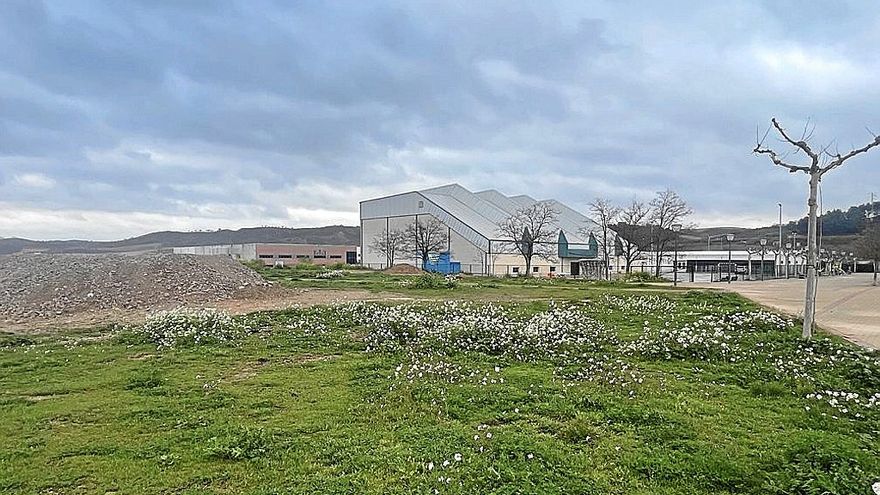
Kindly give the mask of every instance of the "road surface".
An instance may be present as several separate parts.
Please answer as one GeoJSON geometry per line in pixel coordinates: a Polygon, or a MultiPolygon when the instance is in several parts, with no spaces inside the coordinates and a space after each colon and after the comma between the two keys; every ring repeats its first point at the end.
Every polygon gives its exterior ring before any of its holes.
{"type": "MultiPolygon", "coordinates": [[[[863,346],[880,349],[880,286],[871,286],[873,274],[856,274],[847,276],[820,277],[818,289],[816,321],[823,329],[840,335],[863,346]]],[[[781,279],[764,281],[735,281],[731,283],[708,283],[704,282],[679,284],[686,287],[702,287],[734,291],[759,303],[799,317],[803,316],[803,301],[805,293],[805,279],[781,279]]]]}

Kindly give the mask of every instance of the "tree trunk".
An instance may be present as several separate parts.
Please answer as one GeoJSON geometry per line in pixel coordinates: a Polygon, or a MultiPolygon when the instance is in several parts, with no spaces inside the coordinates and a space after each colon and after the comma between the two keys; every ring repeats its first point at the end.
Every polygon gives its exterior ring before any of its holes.
{"type": "Polygon", "coordinates": [[[527,277],[531,276],[531,257],[525,257],[525,275],[523,275],[527,277]]]}
{"type": "Polygon", "coordinates": [[[874,260],[873,263],[874,272],[873,277],[873,281],[872,285],[877,287],[878,283],[878,264],[877,260],[874,260]]]}
{"type": "Polygon", "coordinates": [[[807,245],[806,288],[804,318],[802,337],[809,340],[812,336],[812,330],[815,313],[815,303],[817,288],[817,276],[816,272],[817,252],[817,196],[818,184],[820,176],[817,170],[810,174],[809,218],[808,223],[807,245]]]}
{"type": "Polygon", "coordinates": [[[611,270],[608,269],[608,230],[602,233],[602,258],[605,262],[605,280],[611,280],[611,270]]]}

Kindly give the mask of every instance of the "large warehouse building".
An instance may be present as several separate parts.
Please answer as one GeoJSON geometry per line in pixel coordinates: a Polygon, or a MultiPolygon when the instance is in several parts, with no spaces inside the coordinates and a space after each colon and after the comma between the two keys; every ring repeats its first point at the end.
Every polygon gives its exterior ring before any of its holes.
{"type": "MultiPolygon", "coordinates": [[[[451,260],[460,263],[461,271],[467,273],[497,275],[524,275],[525,265],[523,257],[516,253],[516,246],[500,232],[499,225],[519,209],[534,204],[536,200],[524,195],[508,197],[492,189],[474,193],[456,183],[430,189],[408,192],[360,202],[361,249],[363,265],[374,268],[385,268],[388,264],[388,255],[369,247],[386,233],[406,231],[407,227],[435,220],[447,228],[445,251],[451,260]]],[[[553,228],[556,234],[554,242],[549,247],[550,257],[533,259],[532,276],[551,276],[555,275],[599,277],[604,269],[595,235],[599,233],[599,226],[580,213],[555,200],[544,200],[557,213],[553,228]]],[[[416,254],[404,252],[395,255],[395,264],[403,263],[419,266],[420,262],[416,254]]]]}
{"type": "Polygon", "coordinates": [[[358,247],[342,245],[293,244],[283,243],[248,243],[246,244],[235,244],[200,246],[174,247],[171,251],[176,254],[211,255],[227,255],[239,260],[248,261],[260,260],[265,266],[289,266],[304,262],[322,265],[329,265],[342,263],[349,264],[358,264],[358,247]]]}

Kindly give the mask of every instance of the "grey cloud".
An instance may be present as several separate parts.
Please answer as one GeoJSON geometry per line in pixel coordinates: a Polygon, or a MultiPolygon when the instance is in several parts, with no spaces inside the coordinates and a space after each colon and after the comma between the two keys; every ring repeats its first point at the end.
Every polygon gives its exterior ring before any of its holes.
{"type": "MultiPolygon", "coordinates": [[[[389,2],[324,3],[320,2],[3,2],[0,11],[0,73],[0,93],[0,192],[5,200],[24,207],[97,209],[117,213],[136,211],[183,215],[200,205],[229,203],[282,219],[287,206],[355,212],[357,198],[284,195],[308,183],[339,190],[389,192],[412,185],[428,186],[455,179],[474,189],[491,187],[582,204],[590,195],[603,194],[620,201],[667,187],[677,188],[700,210],[752,216],[782,200],[800,209],[803,182],[750,155],[756,125],[764,126],[773,114],[798,127],[809,116],[817,123],[817,138],[839,137],[842,148],[866,139],[865,124],[880,129],[880,89],[870,81],[880,68],[876,46],[878,15],[867,0],[825,6],[798,2],[714,4],[668,3],[493,2],[476,4],[389,2]],[[38,172],[57,181],[52,192],[12,187],[11,177],[38,172]]],[[[880,170],[855,162],[824,184],[827,201],[842,206],[857,200],[853,177],[866,187],[879,182],[880,170]]]]}

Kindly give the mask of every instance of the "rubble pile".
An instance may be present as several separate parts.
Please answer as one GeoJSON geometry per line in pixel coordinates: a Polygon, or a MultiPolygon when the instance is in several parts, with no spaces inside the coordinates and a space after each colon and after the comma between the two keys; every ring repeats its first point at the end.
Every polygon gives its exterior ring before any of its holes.
{"type": "Polygon", "coordinates": [[[20,254],[0,256],[0,319],[15,320],[34,318],[47,318],[83,312],[115,310],[146,310],[192,304],[202,304],[235,297],[269,285],[260,275],[232,258],[225,256],[202,256],[156,253],[134,255],[114,254],[85,255],[78,254],[20,254]]]}

